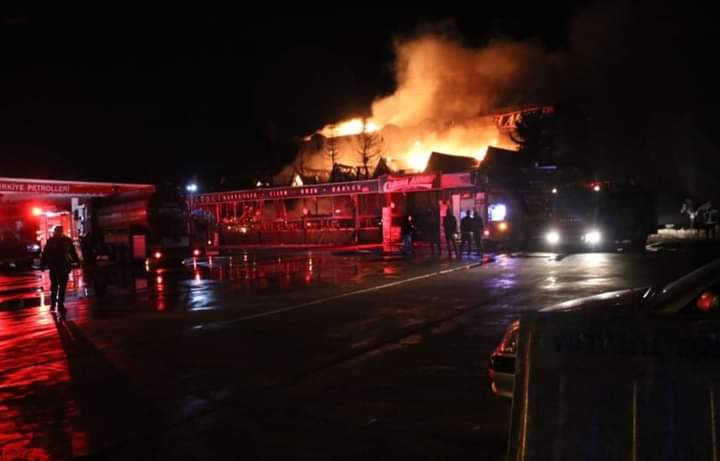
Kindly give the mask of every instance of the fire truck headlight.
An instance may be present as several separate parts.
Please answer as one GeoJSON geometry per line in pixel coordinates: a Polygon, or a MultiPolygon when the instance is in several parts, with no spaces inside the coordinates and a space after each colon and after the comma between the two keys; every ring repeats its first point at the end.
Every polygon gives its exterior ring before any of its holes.
{"type": "Polygon", "coordinates": [[[488,206],[488,210],[489,220],[494,222],[501,221],[505,221],[507,214],[507,205],[500,203],[496,204],[492,204],[488,206]]]}
{"type": "Polygon", "coordinates": [[[602,237],[601,233],[597,230],[591,230],[584,235],[584,241],[590,245],[594,245],[600,243],[602,239],[602,237]]]}
{"type": "Polygon", "coordinates": [[[161,259],[162,257],[162,253],[160,251],[156,251],[154,254],[154,258],[157,259],[161,259]]]}
{"type": "Polygon", "coordinates": [[[557,231],[553,230],[552,230],[548,232],[547,233],[545,237],[547,242],[552,245],[559,243],[560,239],[560,235],[557,231]]]}
{"type": "Polygon", "coordinates": [[[200,256],[200,250],[196,249],[193,252],[193,254],[195,257],[200,256]]]}

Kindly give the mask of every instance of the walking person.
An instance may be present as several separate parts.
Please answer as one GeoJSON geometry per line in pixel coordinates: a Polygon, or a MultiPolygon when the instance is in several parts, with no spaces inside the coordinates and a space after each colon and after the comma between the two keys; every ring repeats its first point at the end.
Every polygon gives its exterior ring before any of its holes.
{"type": "Polygon", "coordinates": [[[459,258],[456,240],[457,228],[457,221],[452,212],[452,208],[448,208],[447,213],[443,220],[443,227],[445,234],[446,243],[447,245],[448,257],[452,258],[454,249],[455,256],[459,258]]]}
{"type": "Polygon", "coordinates": [[[62,226],[56,226],[53,231],[53,235],[47,242],[42,254],[41,261],[43,269],[49,269],[51,284],[51,298],[50,307],[51,311],[56,309],[60,315],[64,315],[66,311],[64,304],[65,299],[66,287],[73,264],[79,264],[79,258],[75,250],[72,240],[64,235],[64,231],[62,226]]]}
{"type": "Polygon", "coordinates": [[[466,215],[461,219],[460,226],[461,237],[460,252],[460,258],[465,244],[467,243],[467,256],[469,257],[472,251],[473,231],[473,219],[471,216],[471,211],[466,209],[466,215]]]}
{"type": "Polygon", "coordinates": [[[482,217],[476,208],[473,212],[472,230],[475,243],[476,247],[476,252],[479,256],[482,262],[482,259],[484,252],[483,238],[484,234],[484,221],[482,217]]]}

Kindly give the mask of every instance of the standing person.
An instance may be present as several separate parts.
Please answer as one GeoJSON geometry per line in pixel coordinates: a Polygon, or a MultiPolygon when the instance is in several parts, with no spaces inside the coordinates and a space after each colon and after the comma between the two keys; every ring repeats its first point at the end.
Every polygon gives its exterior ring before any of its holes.
{"type": "Polygon", "coordinates": [[[476,247],[476,251],[482,261],[484,250],[483,242],[484,230],[484,221],[482,217],[476,208],[473,212],[472,230],[475,243],[476,247]]]}
{"type": "Polygon", "coordinates": [[[56,226],[53,231],[53,236],[49,238],[43,251],[41,259],[42,267],[49,269],[51,282],[51,304],[50,309],[53,310],[57,307],[58,314],[64,315],[66,310],[64,305],[66,288],[70,272],[73,264],[79,264],[79,259],[74,247],[72,240],[64,235],[62,226],[56,226]]]}
{"type": "Polygon", "coordinates": [[[438,256],[441,256],[440,233],[440,223],[439,216],[436,210],[430,208],[428,215],[428,238],[431,248],[431,253],[434,257],[435,253],[436,247],[438,256]]]}
{"type": "Polygon", "coordinates": [[[457,221],[452,212],[452,209],[448,207],[446,215],[443,220],[443,226],[445,234],[446,241],[448,253],[448,257],[452,259],[453,253],[453,248],[456,257],[459,257],[458,252],[456,241],[457,225],[457,221]]]}
{"type": "Polygon", "coordinates": [[[408,254],[412,255],[414,250],[413,249],[413,242],[415,230],[415,224],[412,215],[407,215],[403,221],[401,228],[401,233],[403,241],[403,254],[408,255],[408,254]]]}
{"type": "Polygon", "coordinates": [[[470,210],[466,210],[466,215],[461,219],[460,228],[461,234],[460,255],[461,257],[463,250],[464,246],[467,242],[467,256],[470,256],[472,251],[473,229],[473,221],[470,210]]]}
{"type": "Polygon", "coordinates": [[[705,232],[706,238],[716,240],[716,229],[718,222],[718,210],[712,207],[705,211],[704,216],[704,222],[705,232]]]}
{"type": "Polygon", "coordinates": [[[94,240],[93,235],[88,233],[84,233],[80,239],[80,247],[82,255],[83,262],[85,266],[94,266],[96,260],[95,257],[94,240]]]}

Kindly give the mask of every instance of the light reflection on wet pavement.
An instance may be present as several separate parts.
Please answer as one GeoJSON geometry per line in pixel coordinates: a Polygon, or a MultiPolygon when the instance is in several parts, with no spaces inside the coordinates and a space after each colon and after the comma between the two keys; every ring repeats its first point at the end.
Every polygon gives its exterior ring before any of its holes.
{"type": "MultiPolygon", "coordinates": [[[[242,405],[249,414],[280,403],[300,413],[353,425],[381,416],[396,429],[420,434],[458,431],[470,441],[478,429],[500,439],[493,441],[502,452],[506,405],[494,400],[484,387],[487,355],[509,320],[522,311],[579,296],[668,280],[688,269],[672,255],[583,254],[556,261],[548,255],[502,255],[480,267],[430,277],[373,291],[371,287],[456,267],[461,263],[440,258],[419,257],[408,260],[370,255],[342,255],[316,253],[246,254],[193,261],[180,270],[113,271],[108,277],[107,293],[99,297],[93,275],[74,270],[69,289],[67,321],[56,321],[47,309],[47,273],[0,274],[0,447],[4,452],[44,459],[66,459],[91,453],[114,454],[120,442],[145,449],[145,436],[158,433],[177,442],[178,449],[198,449],[183,430],[195,431],[194,416],[202,413],[204,423],[216,428],[229,423],[223,409],[230,405],[242,405]],[[467,400],[452,414],[446,406],[460,397],[467,400]],[[217,325],[206,333],[193,333],[193,325],[217,325]],[[241,319],[267,311],[279,313],[256,320],[241,319]],[[414,379],[428,379],[432,389],[415,386],[414,379]],[[310,306],[292,311],[282,311],[286,305],[310,306]],[[338,294],[360,290],[356,296],[338,298],[338,294]],[[432,410],[442,417],[418,417],[432,410]],[[433,391],[435,401],[422,394],[433,391]],[[263,401],[272,389],[274,398],[263,401]]],[[[428,453],[437,454],[453,448],[445,443],[426,442],[428,453]]],[[[157,453],[168,454],[169,447],[154,441],[149,444],[157,453]]],[[[276,442],[269,431],[256,436],[267,443],[276,442]]],[[[208,434],[192,432],[198,443],[207,443],[208,434]]],[[[275,420],[262,423],[274,428],[275,420]]]]}
{"type": "MultiPolygon", "coordinates": [[[[213,291],[230,285],[235,295],[240,293],[253,294],[267,292],[287,291],[324,286],[350,286],[360,284],[371,278],[393,279],[407,271],[407,262],[401,258],[376,255],[352,256],[333,256],[328,253],[309,252],[305,254],[290,254],[272,257],[247,253],[239,255],[188,260],[183,267],[161,268],[148,270],[106,269],[108,282],[108,296],[156,294],[165,297],[173,293],[184,292],[213,291]]],[[[0,310],[47,305],[49,278],[46,272],[34,271],[17,274],[0,274],[0,310]]],[[[67,294],[68,303],[83,300],[91,303],[98,291],[92,273],[84,274],[82,270],[76,268],[71,274],[67,294]]],[[[192,298],[197,301],[215,298],[210,293],[192,298]]],[[[165,310],[159,300],[155,306],[158,310],[165,310]]],[[[420,260],[416,265],[421,265],[429,261],[420,260]]]]}

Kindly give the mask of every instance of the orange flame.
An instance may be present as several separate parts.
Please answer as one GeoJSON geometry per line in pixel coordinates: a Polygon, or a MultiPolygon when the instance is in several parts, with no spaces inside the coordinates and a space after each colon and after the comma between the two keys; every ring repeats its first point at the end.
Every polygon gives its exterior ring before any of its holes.
{"type": "MultiPolygon", "coordinates": [[[[432,151],[473,158],[479,162],[483,160],[489,146],[513,148],[513,144],[499,133],[490,117],[477,117],[472,120],[447,127],[436,128],[429,126],[403,128],[392,125],[380,126],[374,122],[366,121],[365,132],[382,132],[383,154],[390,169],[399,170],[424,171],[432,151]]],[[[353,137],[363,132],[363,119],[355,118],[325,127],[317,133],[329,138],[335,138],[339,140],[337,147],[340,153],[339,162],[352,165],[357,163],[357,143],[353,137]]],[[[314,167],[326,169],[325,161],[321,155],[317,155],[314,167]]]]}
{"type": "Polygon", "coordinates": [[[374,122],[369,120],[364,120],[360,118],[355,118],[338,123],[325,126],[319,133],[328,138],[356,135],[366,132],[368,133],[377,131],[381,128],[374,122]]]}

